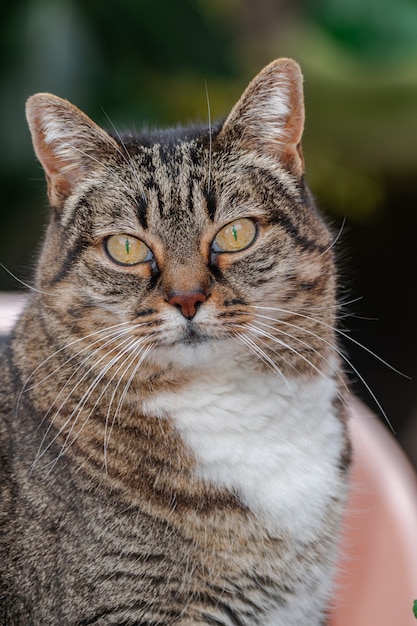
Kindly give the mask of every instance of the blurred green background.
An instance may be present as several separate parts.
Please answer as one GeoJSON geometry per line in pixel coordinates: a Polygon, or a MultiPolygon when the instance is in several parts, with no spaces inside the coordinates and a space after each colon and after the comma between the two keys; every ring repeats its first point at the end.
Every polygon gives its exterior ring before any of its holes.
{"type": "MultiPolygon", "coordinates": [[[[346,299],[362,298],[345,309],[352,314],[342,322],[351,336],[415,379],[417,375],[416,220],[417,201],[417,0],[138,0],[112,2],[73,0],[3,0],[0,27],[0,170],[2,201],[0,215],[0,261],[23,280],[29,280],[47,215],[44,176],[34,157],[24,117],[24,102],[31,93],[48,90],[75,103],[100,124],[109,126],[108,117],[119,128],[175,124],[188,120],[207,120],[206,81],[213,118],[226,114],[248,82],[267,63],[278,56],[292,56],[301,63],[305,78],[307,121],[304,144],[308,181],[337,232],[346,218],[341,239],[341,273],[346,299]]],[[[355,345],[344,342],[349,356],[377,396],[406,447],[410,448],[411,435],[417,415],[416,385],[387,369],[355,345]]],[[[0,268],[0,290],[15,290],[20,286],[0,268]]],[[[357,390],[374,410],[379,410],[360,384],[357,390]]]]}

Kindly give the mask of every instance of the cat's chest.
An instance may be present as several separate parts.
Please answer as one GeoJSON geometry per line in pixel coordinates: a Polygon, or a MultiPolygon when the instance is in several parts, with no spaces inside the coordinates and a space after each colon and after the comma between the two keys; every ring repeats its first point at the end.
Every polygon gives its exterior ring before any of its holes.
{"type": "Polygon", "coordinates": [[[339,461],[343,444],[343,427],[334,410],[335,384],[332,379],[318,376],[315,380],[283,380],[274,375],[232,370],[212,373],[187,386],[179,393],[161,393],[146,403],[145,410],[155,416],[170,415],[184,442],[192,452],[196,460],[196,472],[198,476],[220,488],[225,488],[235,492],[252,511],[262,516],[268,524],[297,531],[305,538],[306,523],[314,534],[316,521],[320,523],[331,498],[338,496],[340,489],[339,461]]]}

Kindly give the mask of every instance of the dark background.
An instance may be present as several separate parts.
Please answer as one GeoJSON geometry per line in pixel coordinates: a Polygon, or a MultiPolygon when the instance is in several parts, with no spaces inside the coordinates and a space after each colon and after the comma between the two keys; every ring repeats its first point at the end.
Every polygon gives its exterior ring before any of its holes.
{"type": "MultiPolygon", "coordinates": [[[[412,460],[417,464],[417,400],[416,263],[417,201],[417,4],[415,0],[195,0],[119,0],[115,3],[92,0],[3,0],[0,24],[0,176],[2,201],[0,211],[0,261],[21,279],[29,282],[38,244],[47,218],[44,176],[34,157],[24,117],[24,102],[31,93],[47,90],[70,100],[100,124],[109,126],[108,117],[119,128],[207,120],[206,81],[213,118],[226,114],[249,81],[266,63],[279,56],[292,56],[301,63],[305,77],[307,119],[304,146],[309,184],[336,231],[344,224],[339,247],[345,301],[360,298],[346,307],[343,324],[350,336],[411,377],[411,381],[395,373],[349,341],[343,341],[348,356],[382,406],[412,460]]],[[[0,267],[0,290],[17,290],[20,286],[0,267]]],[[[381,412],[364,385],[354,388],[376,413],[381,412]]]]}

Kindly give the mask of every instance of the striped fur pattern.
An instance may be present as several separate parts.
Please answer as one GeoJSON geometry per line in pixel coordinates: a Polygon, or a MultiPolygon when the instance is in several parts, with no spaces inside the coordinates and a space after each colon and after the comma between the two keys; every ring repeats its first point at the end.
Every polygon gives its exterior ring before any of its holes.
{"type": "Polygon", "coordinates": [[[336,278],[331,234],[318,213],[303,178],[304,165],[300,145],[304,119],[301,73],[297,63],[283,58],[270,64],[253,80],[224,123],[211,128],[192,128],[125,135],[107,134],[74,106],[50,94],[38,94],[28,100],[27,115],[35,150],[47,177],[51,217],[37,268],[35,287],[1,357],[0,625],[137,626],[213,624],[227,626],[318,626],[324,624],[331,598],[339,528],[345,500],[349,452],[343,396],[345,392],[336,342],[336,278]]]}

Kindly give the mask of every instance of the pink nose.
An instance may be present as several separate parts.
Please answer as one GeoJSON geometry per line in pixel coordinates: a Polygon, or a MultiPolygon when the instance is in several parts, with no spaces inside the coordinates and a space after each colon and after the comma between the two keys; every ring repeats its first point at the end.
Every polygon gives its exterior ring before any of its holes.
{"type": "Polygon", "coordinates": [[[184,317],[190,320],[195,316],[200,305],[207,299],[207,295],[201,291],[195,291],[191,292],[173,292],[168,300],[169,303],[179,309],[184,317]]]}

